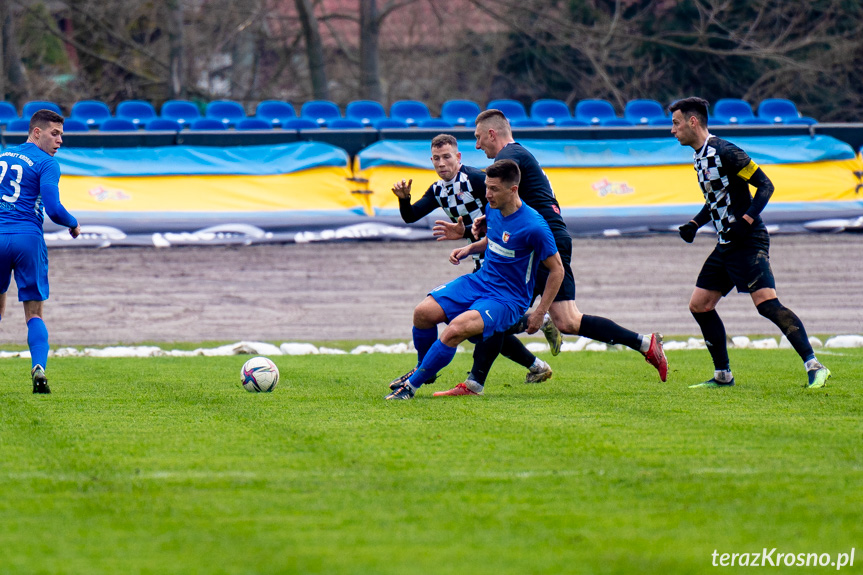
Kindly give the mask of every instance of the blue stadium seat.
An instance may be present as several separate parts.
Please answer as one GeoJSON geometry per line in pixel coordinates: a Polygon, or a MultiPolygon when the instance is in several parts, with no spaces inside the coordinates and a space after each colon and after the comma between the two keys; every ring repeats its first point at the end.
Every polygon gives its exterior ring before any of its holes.
{"type": "Polygon", "coordinates": [[[558,122],[572,119],[568,106],[563,100],[553,99],[540,99],[533,102],[531,106],[530,118],[542,122],[547,125],[557,125],[558,122]]]}
{"type": "Polygon", "coordinates": [[[108,106],[104,102],[95,100],[83,100],[75,103],[71,108],[70,118],[84,122],[88,126],[93,127],[97,127],[104,121],[111,118],[111,112],[108,106]]]}
{"type": "Polygon", "coordinates": [[[744,100],[735,98],[724,98],[719,100],[714,104],[711,118],[722,120],[730,124],[742,124],[746,120],[751,119],[755,117],[750,104],[744,100]]]}
{"type": "Polygon", "coordinates": [[[654,118],[649,121],[649,126],[666,126],[671,127],[673,124],[672,118],[666,116],[659,118],[654,118]]]}
{"type": "Polygon", "coordinates": [[[4,101],[0,101],[0,125],[4,125],[10,121],[19,119],[16,107],[9,102],[4,101]]]}
{"type": "Polygon", "coordinates": [[[374,128],[379,129],[390,129],[409,128],[408,124],[404,121],[399,119],[391,118],[385,118],[377,120],[373,124],[374,128]]]}
{"type": "Polygon", "coordinates": [[[374,121],[387,118],[386,111],[379,102],[370,100],[356,100],[348,103],[346,107],[345,118],[358,121],[365,126],[371,126],[374,121]]]}
{"type": "Polygon", "coordinates": [[[753,116],[749,118],[745,118],[738,123],[744,125],[773,125],[773,122],[770,120],[753,116]]]}
{"type": "Polygon", "coordinates": [[[227,127],[232,126],[247,117],[243,107],[239,102],[228,100],[218,100],[207,103],[205,113],[205,117],[221,121],[227,127]]]}
{"type": "Polygon", "coordinates": [[[590,126],[591,124],[586,121],[573,118],[569,119],[562,120],[555,124],[556,127],[581,127],[590,126]]]}
{"type": "Polygon", "coordinates": [[[298,118],[289,119],[284,122],[281,127],[284,129],[295,130],[301,130],[318,129],[321,127],[315,120],[311,120],[307,118],[298,117],[298,118]]]}
{"type": "Polygon", "coordinates": [[[99,131],[137,131],[138,126],[130,120],[119,118],[109,118],[101,123],[99,127],[99,131]]]}
{"type": "Polygon", "coordinates": [[[240,120],[235,127],[238,130],[270,130],[274,127],[272,123],[264,119],[256,117],[251,117],[240,120]]]}
{"type": "Polygon", "coordinates": [[[83,132],[89,132],[90,130],[87,124],[80,120],[72,118],[64,120],[63,129],[64,133],[83,132]]]}
{"type": "Polygon", "coordinates": [[[390,110],[390,118],[397,119],[405,122],[410,126],[418,125],[421,121],[431,119],[431,115],[429,110],[425,103],[414,100],[403,100],[392,103],[390,110]]]}
{"type": "Polygon", "coordinates": [[[151,121],[157,119],[157,115],[154,107],[150,102],[142,100],[127,100],[119,103],[115,110],[115,117],[129,120],[140,126],[145,126],[151,121]]]}
{"type": "Polygon", "coordinates": [[[418,125],[419,128],[450,128],[455,127],[451,123],[443,119],[439,118],[431,118],[420,121],[418,125]]]}
{"type": "Polygon", "coordinates": [[[147,121],[145,128],[149,131],[180,131],[182,128],[181,124],[176,120],[164,118],[155,118],[147,121]]]}
{"type": "Polygon", "coordinates": [[[620,118],[616,117],[612,118],[603,119],[600,123],[601,126],[606,127],[610,127],[633,126],[633,122],[625,118],[620,118]]]}
{"type": "Polygon", "coordinates": [[[665,118],[665,111],[662,105],[658,101],[650,99],[635,99],[627,102],[624,109],[624,118],[637,125],[639,124],[648,125],[652,119],[665,118]]]}
{"type": "Polygon", "coordinates": [[[471,100],[449,100],[444,102],[441,111],[441,119],[446,121],[455,126],[473,126],[476,118],[480,114],[481,110],[478,104],[471,100]]]}
{"type": "Polygon", "coordinates": [[[204,130],[227,130],[227,125],[219,119],[213,118],[205,118],[207,117],[197,119],[191,122],[190,129],[195,131],[204,130]]]}
{"type": "Polygon", "coordinates": [[[291,103],[277,100],[267,100],[259,103],[256,109],[255,117],[267,121],[271,123],[273,127],[280,127],[288,120],[297,118],[295,110],[291,103]]]}
{"type": "Polygon", "coordinates": [[[574,118],[585,121],[592,125],[600,124],[604,120],[612,119],[617,117],[614,109],[610,102],[600,99],[588,99],[580,101],[576,104],[574,118]]]}
{"type": "Polygon", "coordinates": [[[320,126],[325,126],[331,121],[342,117],[339,107],[334,102],[326,100],[314,100],[304,103],[301,108],[300,117],[314,121],[320,126]]]}
{"type": "Polygon", "coordinates": [[[329,121],[326,126],[327,128],[334,129],[361,129],[365,126],[359,121],[354,119],[344,118],[338,118],[329,121]]]}
{"type": "Polygon", "coordinates": [[[538,120],[527,118],[519,119],[509,122],[513,128],[539,128],[549,126],[545,122],[538,120]]]}
{"type": "Polygon", "coordinates": [[[160,117],[175,120],[183,127],[197,119],[201,118],[200,110],[195,104],[187,100],[168,100],[162,105],[160,117]]]}
{"type": "Polygon", "coordinates": [[[28,119],[18,118],[20,119],[10,120],[6,125],[6,131],[17,132],[28,132],[30,120],[28,119]]]}
{"type": "Polygon", "coordinates": [[[510,122],[511,124],[516,121],[529,119],[527,113],[523,104],[517,100],[507,99],[497,99],[489,102],[486,109],[496,109],[502,112],[510,122]]]}
{"type": "Polygon", "coordinates": [[[773,121],[774,123],[797,124],[813,124],[817,122],[812,118],[804,117],[803,118],[792,101],[786,99],[776,98],[770,98],[764,100],[759,104],[757,113],[758,117],[773,121]]]}
{"type": "Polygon", "coordinates": [[[43,109],[47,109],[55,112],[63,116],[63,114],[60,108],[56,103],[48,101],[33,101],[25,103],[25,104],[22,110],[21,118],[29,121],[29,120],[36,111],[43,109]]]}

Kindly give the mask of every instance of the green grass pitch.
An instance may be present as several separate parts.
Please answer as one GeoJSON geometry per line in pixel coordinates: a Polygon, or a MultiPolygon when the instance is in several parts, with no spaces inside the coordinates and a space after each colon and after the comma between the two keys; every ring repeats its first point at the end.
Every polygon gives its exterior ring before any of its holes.
{"type": "MultiPolygon", "coordinates": [[[[863,400],[863,350],[820,351],[819,357],[835,374],[825,390],[804,390],[805,373],[793,350],[731,350],[738,385],[734,389],[692,390],[686,386],[712,376],[707,351],[671,351],[669,382],[660,383],[654,370],[633,352],[579,352],[545,357],[556,369],[553,379],[540,385],[523,385],[524,370],[502,359],[495,365],[484,397],[431,398],[431,392],[454,386],[469,368],[470,354],[459,354],[435,385],[422,389],[414,401],[384,402],[387,381],[411,367],[413,355],[274,357],[283,377],[272,394],[249,394],[238,385],[243,357],[121,359],[57,358],[49,361],[50,397],[30,394],[28,359],[0,359],[0,571],[5,574],[373,573],[377,574],[714,573],[712,553],[752,553],[776,547],[779,552],[840,554],[856,549],[855,573],[863,562],[863,400]]],[[[771,572],[812,570],[776,567],[771,572]]]]}

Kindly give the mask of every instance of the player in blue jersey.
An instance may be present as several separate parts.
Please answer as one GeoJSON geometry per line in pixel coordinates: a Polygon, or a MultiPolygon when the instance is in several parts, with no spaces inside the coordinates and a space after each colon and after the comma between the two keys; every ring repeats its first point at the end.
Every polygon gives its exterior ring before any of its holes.
{"type": "Polygon", "coordinates": [[[730,142],[712,135],[708,130],[708,102],[700,98],[692,97],[676,101],[669,109],[672,114],[672,133],[680,144],[694,148],[694,166],[706,203],[694,218],[678,228],[682,239],[691,244],[700,227],[711,221],[717,233],[718,244],[702,266],[689,305],[690,311],[700,327],[715,367],[714,377],[707,381],[689,386],[699,388],[731,387],[735,384],[728,357],[724,324],[714,308],[735,286],[740,293],[749,293],[759,313],[779,327],[803,361],[808,375],[807,388],[822,388],[831,375],[830,371],[818,362],[802,323],[795,313],[779,302],[769,259],[769,235],[760,215],[773,193],[774,186],[762,169],[741,149],[730,142]],[[757,189],[754,198],[750,193],[750,184],[757,189]]]}
{"type": "MultiPolygon", "coordinates": [[[[466,239],[472,242],[478,239],[472,236],[471,229],[473,219],[484,214],[486,205],[485,190],[485,173],[479,169],[463,165],[456,138],[449,134],[440,134],[431,141],[432,164],[440,179],[430,186],[418,201],[411,203],[412,180],[402,180],[395,183],[392,190],[398,199],[401,217],[407,223],[416,222],[440,207],[450,220],[436,220],[432,233],[439,241],[466,239]]],[[[527,368],[526,383],[539,383],[552,377],[553,371],[549,365],[529,351],[517,336],[509,334],[504,337],[494,337],[495,341],[501,340],[500,353],[509,359],[527,368]]],[[[483,357],[477,357],[465,381],[475,388],[484,386],[488,373],[486,367],[492,365],[483,357]]],[[[559,355],[562,337],[547,315],[541,329],[548,342],[552,355],[559,355]]],[[[396,390],[411,374],[414,369],[396,378],[390,384],[391,389],[396,390]]],[[[481,268],[482,254],[474,254],[475,271],[481,268]]],[[[478,351],[481,355],[486,346],[481,346],[478,351]]]]}
{"type": "MultiPolygon", "coordinates": [[[[562,333],[582,336],[610,344],[622,344],[641,353],[658,371],[661,381],[667,381],[667,362],[662,346],[662,337],[660,333],[640,334],[623,327],[604,317],[581,314],[575,303],[575,280],[570,266],[572,250],[572,240],[561,214],[560,208],[547,177],[534,156],[520,144],[514,141],[509,123],[504,114],[498,110],[490,109],[478,115],[475,128],[476,148],[484,151],[488,157],[496,160],[509,159],[517,163],[521,172],[520,197],[526,204],[534,209],[545,219],[553,233],[561,258],[565,273],[563,283],[549,310],[553,322],[562,333]]],[[[544,291],[546,270],[540,265],[535,288],[534,298],[544,291]]],[[[475,234],[481,233],[483,223],[481,217],[475,221],[475,234]]],[[[516,331],[523,326],[515,326],[516,331]]]]}
{"type": "MultiPolygon", "coordinates": [[[[497,333],[503,333],[522,317],[531,304],[538,265],[541,261],[549,270],[546,286],[539,303],[529,317],[527,331],[532,334],[538,331],[563,279],[563,267],[550,229],[541,216],[518,197],[519,170],[514,161],[494,162],[486,171],[487,235],[483,239],[453,251],[449,259],[454,265],[471,255],[486,251],[485,263],[478,272],[462,276],[433,290],[415,309],[413,334],[418,356],[418,367],[402,385],[387,396],[389,400],[413,398],[419,387],[433,377],[452,360],[459,344],[469,338],[486,339],[497,333]],[[438,339],[437,328],[439,323],[449,323],[438,339]]],[[[469,388],[467,382],[458,384],[455,388],[433,395],[479,395],[483,391],[469,388]]]]}
{"type": "Polygon", "coordinates": [[[43,236],[43,208],[53,222],[68,228],[73,239],[80,234],[80,227],[76,219],[62,206],[59,196],[60,167],[53,157],[62,144],[64,118],[49,110],[39,110],[30,119],[28,139],[24,144],[9,148],[0,154],[0,320],[5,315],[6,295],[14,271],[19,300],[23,302],[32,364],[31,377],[34,393],[50,393],[45,371],[49,349],[48,334],[43,318],[43,303],[49,296],[47,248],[43,236]]]}

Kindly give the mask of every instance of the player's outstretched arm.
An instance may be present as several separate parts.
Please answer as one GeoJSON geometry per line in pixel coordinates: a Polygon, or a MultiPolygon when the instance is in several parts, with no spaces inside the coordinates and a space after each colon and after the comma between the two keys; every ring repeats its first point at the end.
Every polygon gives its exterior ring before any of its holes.
{"type": "Polygon", "coordinates": [[[529,317],[526,330],[528,334],[536,333],[540,328],[545,316],[554,300],[561,286],[564,276],[564,270],[560,256],[558,252],[542,261],[542,263],[550,271],[539,303],[529,317]]]}
{"type": "Polygon", "coordinates": [[[400,214],[404,222],[409,224],[417,221],[431,213],[440,206],[434,195],[433,190],[431,186],[416,203],[411,204],[410,185],[412,180],[406,182],[403,180],[393,185],[393,192],[399,199],[399,208],[400,214]]]}
{"type": "Polygon", "coordinates": [[[450,240],[457,240],[465,238],[465,228],[463,220],[463,217],[460,216],[456,222],[441,220],[436,220],[433,229],[433,234],[437,239],[437,241],[450,240]]]}

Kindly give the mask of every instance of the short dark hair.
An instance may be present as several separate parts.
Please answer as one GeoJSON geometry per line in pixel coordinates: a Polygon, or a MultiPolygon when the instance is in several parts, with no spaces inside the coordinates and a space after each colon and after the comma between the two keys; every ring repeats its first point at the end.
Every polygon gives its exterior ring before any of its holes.
{"type": "Polygon", "coordinates": [[[705,99],[697,97],[688,97],[676,101],[670,105],[668,111],[672,114],[679,109],[685,118],[694,116],[698,119],[700,124],[706,127],[708,122],[708,110],[709,104],[705,99]]]}
{"type": "Polygon", "coordinates": [[[458,150],[458,144],[457,139],[453,136],[449,134],[439,134],[432,139],[431,146],[432,149],[440,147],[446,145],[451,145],[454,149],[458,150]]]}
{"type": "Polygon", "coordinates": [[[500,179],[504,185],[509,186],[518,185],[520,182],[520,170],[518,164],[512,160],[509,159],[497,160],[486,169],[486,175],[487,177],[500,179]]]}
{"type": "Polygon", "coordinates": [[[475,120],[475,124],[478,124],[486,122],[490,123],[493,128],[499,131],[504,130],[511,129],[509,122],[504,113],[497,109],[487,109],[479,114],[475,120]]]}
{"type": "Polygon", "coordinates": [[[40,109],[33,114],[30,120],[29,127],[29,133],[33,132],[34,128],[38,127],[41,129],[47,129],[51,123],[58,123],[62,125],[64,122],[64,117],[51,110],[45,109],[40,109]]]}

